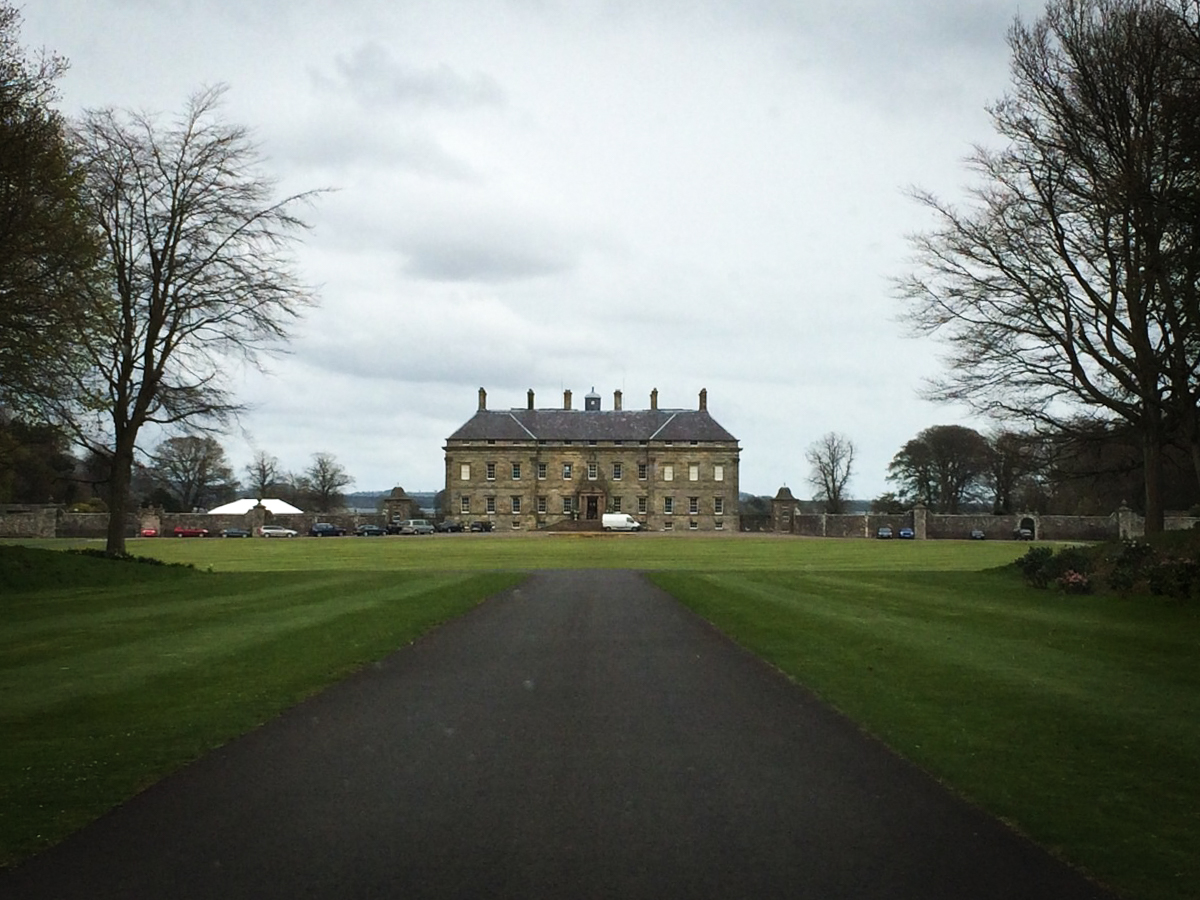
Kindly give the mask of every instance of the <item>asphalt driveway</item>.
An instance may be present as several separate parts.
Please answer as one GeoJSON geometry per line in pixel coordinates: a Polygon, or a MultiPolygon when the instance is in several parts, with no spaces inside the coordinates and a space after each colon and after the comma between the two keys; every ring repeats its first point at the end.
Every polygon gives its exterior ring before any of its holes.
{"type": "Polygon", "coordinates": [[[949,900],[1097,900],[1108,896],[1053,858],[955,797],[630,571],[544,572],[153,787],[62,844],[0,878],[0,896],[10,900],[183,900],[187,898],[738,898],[949,900]]]}

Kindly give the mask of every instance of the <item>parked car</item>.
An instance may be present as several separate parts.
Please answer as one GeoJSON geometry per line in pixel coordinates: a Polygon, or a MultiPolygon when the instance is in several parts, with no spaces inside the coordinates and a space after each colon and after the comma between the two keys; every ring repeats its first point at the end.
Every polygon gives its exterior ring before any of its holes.
{"type": "Polygon", "coordinates": [[[464,527],[461,522],[451,521],[444,521],[439,523],[435,527],[435,531],[442,533],[456,533],[464,531],[464,527]]]}
{"type": "Polygon", "coordinates": [[[314,537],[343,536],[347,533],[346,529],[331,523],[321,522],[317,522],[311,526],[309,534],[314,537]]]}
{"type": "Polygon", "coordinates": [[[970,532],[970,540],[982,540],[986,539],[986,534],[982,529],[976,528],[970,532]]]}
{"type": "Polygon", "coordinates": [[[373,524],[362,524],[356,527],[355,532],[355,536],[383,536],[387,534],[386,529],[381,526],[373,524]]]}
{"type": "Polygon", "coordinates": [[[891,539],[893,535],[892,529],[888,526],[883,526],[877,529],[877,539],[891,539]]]}
{"type": "Polygon", "coordinates": [[[433,534],[435,529],[426,519],[408,519],[399,522],[398,534],[433,534]]]}
{"type": "Polygon", "coordinates": [[[903,527],[899,529],[898,535],[899,539],[906,539],[910,540],[915,539],[915,531],[910,527],[903,527]]]}
{"type": "Polygon", "coordinates": [[[252,536],[250,531],[242,528],[228,528],[221,531],[221,537],[226,538],[249,538],[252,536]]]}
{"type": "Polygon", "coordinates": [[[469,530],[472,532],[491,532],[493,529],[493,523],[489,521],[477,521],[471,523],[469,530]]]}
{"type": "Polygon", "coordinates": [[[1033,540],[1034,534],[1032,530],[1027,528],[1019,528],[1014,530],[1014,538],[1020,540],[1033,540]]]}
{"type": "Polygon", "coordinates": [[[153,528],[145,528],[140,531],[140,536],[146,538],[153,537],[157,537],[158,533],[157,529],[153,528]]]}
{"type": "Polygon", "coordinates": [[[175,526],[173,534],[177,537],[206,537],[210,534],[207,529],[197,527],[175,526]]]}
{"type": "Polygon", "coordinates": [[[260,535],[265,538],[278,537],[290,538],[298,536],[298,531],[281,526],[273,525],[262,525],[259,531],[260,535]]]}

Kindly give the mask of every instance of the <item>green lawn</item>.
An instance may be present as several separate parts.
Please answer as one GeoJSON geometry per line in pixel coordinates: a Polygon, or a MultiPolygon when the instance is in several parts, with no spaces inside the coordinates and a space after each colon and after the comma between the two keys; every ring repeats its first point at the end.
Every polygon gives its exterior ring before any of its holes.
{"type": "MultiPolygon", "coordinates": [[[[127,552],[219,571],[293,571],[303,569],[334,569],[408,571],[530,570],[560,568],[632,568],[644,570],[734,571],[788,569],[897,569],[974,570],[1006,564],[1027,550],[1028,545],[1016,542],[830,540],[734,534],[496,534],[414,536],[272,539],[129,539],[127,552]]],[[[26,541],[27,546],[103,548],[103,541],[26,541]]]]}
{"type": "Polygon", "coordinates": [[[6,586],[0,549],[0,729],[19,738],[0,747],[0,839],[9,860],[55,838],[187,759],[274,715],[278,710],[538,568],[617,567],[647,570],[660,585],[960,792],[1133,898],[1196,898],[1200,874],[1200,612],[1154,598],[1075,597],[1027,588],[1004,565],[1027,549],[1012,542],[892,542],[705,535],[516,536],[499,535],[273,540],[131,540],[130,552],[196,565],[196,571],[71,558],[75,570],[40,582],[25,573],[6,586]],[[77,586],[84,563],[103,566],[77,586]]]}

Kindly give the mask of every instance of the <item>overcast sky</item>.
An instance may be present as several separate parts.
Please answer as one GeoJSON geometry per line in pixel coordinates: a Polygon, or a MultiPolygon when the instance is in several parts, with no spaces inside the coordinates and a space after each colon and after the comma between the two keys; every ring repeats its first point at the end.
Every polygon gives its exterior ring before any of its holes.
{"type": "Polygon", "coordinates": [[[1006,33],[1015,16],[1037,17],[1042,6],[1010,0],[693,0],[475,0],[26,0],[22,42],[66,55],[72,67],[61,84],[64,113],[108,105],[174,114],[198,87],[226,83],[225,117],[253,129],[283,192],[335,187],[311,212],[312,229],[298,253],[300,277],[318,287],[322,303],[298,327],[289,356],[270,362],[271,375],[239,377],[240,397],[253,408],[223,443],[238,473],[258,448],[298,473],[318,450],[333,453],[362,490],[443,487],[443,441],[474,413],[482,386],[491,408],[523,407],[532,388],[539,407],[556,407],[570,388],[577,408],[593,386],[608,409],[618,388],[628,408],[645,408],[655,387],[662,407],[693,408],[706,387],[710,413],[742,442],[741,489],[771,495],[783,484],[809,498],[804,450],[827,431],[844,432],[860,450],[850,493],[868,499],[887,489],[886,466],[905,441],[932,424],[975,423],[957,409],[920,400],[922,380],[938,371],[938,345],[906,336],[889,280],[908,268],[907,235],[929,224],[906,190],[917,185],[957,199],[969,177],[961,162],[976,142],[994,142],[985,108],[1008,88],[1006,33]]]}

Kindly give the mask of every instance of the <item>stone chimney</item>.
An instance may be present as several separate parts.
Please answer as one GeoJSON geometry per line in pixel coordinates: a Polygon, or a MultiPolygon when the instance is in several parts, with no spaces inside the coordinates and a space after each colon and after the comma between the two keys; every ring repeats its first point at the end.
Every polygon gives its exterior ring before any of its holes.
{"type": "Polygon", "coordinates": [[[707,411],[707,389],[701,389],[699,396],[699,411],[707,411]]]}
{"type": "Polygon", "coordinates": [[[484,388],[480,386],[479,391],[478,410],[486,410],[486,392],[484,388]]]}
{"type": "Polygon", "coordinates": [[[658,410],[658,392],[657,388],[653,388],[651,392],[650,397],[650,410],[658,410]]]}
{"type": "Polygon", "coordinates": [[[535,395],[533,390],[529,389],[527,393],[527,410],[534,410],[534,405],[535,395]]]}
{"type": "Polygon", "coordinates": [[[572,410],[572,391],[568,389],[564,390],[563,405],[564,410],[572,410]]]}
{"type": "Polygon", "coordinates": [[[617,389],[614,393],[614,410],[618,411],[622,410],[622,391],[617,389]]]}

